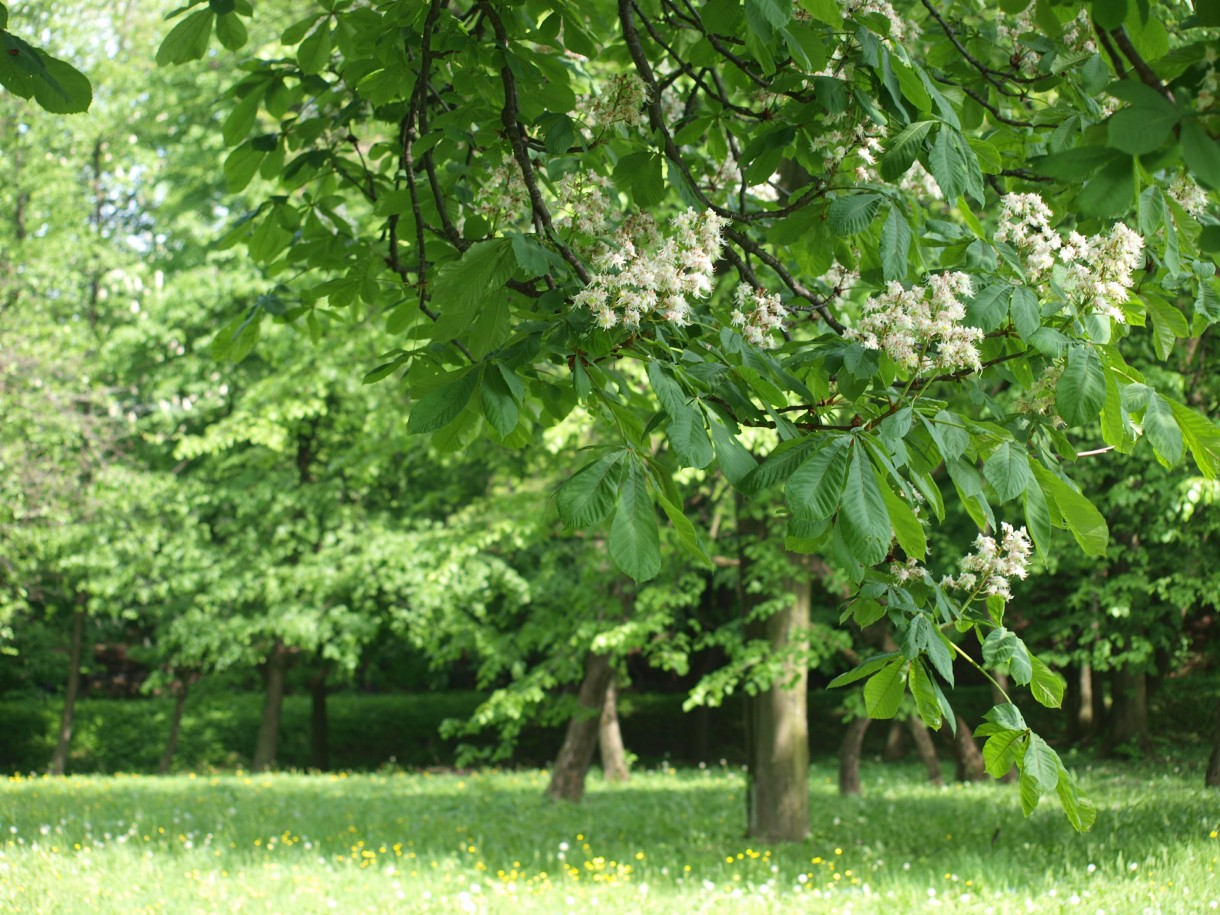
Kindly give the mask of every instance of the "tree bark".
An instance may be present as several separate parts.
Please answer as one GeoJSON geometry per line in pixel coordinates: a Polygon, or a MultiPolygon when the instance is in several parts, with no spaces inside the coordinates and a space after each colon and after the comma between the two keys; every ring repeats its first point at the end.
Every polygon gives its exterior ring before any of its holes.
{"type": "Polygon", "coordinates": [[[883,759],[888,762],[893,762],[901,759],[906,753],[908,748],[907,741],[909,736],[901,721],[891,720],[887,732],[885,747],[883,753],[883,759]]]}
{"type": "Polygon", "coordinates": [[[860,776],[860,764],[863,740],[873,720],[868,717],[860,717],[852,720],[849,724],[840,747],[839,790],[841,795],[862,795],[862,788],[860,776]]]}
{"type": "Polygon", "coordinates": [[[629,780],[629,769],[617,712],[617,686],[613,673],[607,686],[599,724],[598,738],[603,775],[606,780],[612,782],[625,782],[629,780]]]}
{"type": "Polygon", "coordinates": [[[157,769],[157,773],[161,775],[167,774],[171,767],[179,739],[181,723],[190,687],[199,677],[198,672],[191,672],[176,681],[174,688],[175,702],[164,752],[157,769]]]}
{"type": "Polygon", "coordinates": [[[948,735],[956,762],[955,777],[958,781],[981,781],[987,777],[984,760],[978,745],[969,726],[961,715],[956,715],[956,734],[948,735]]]}
{"type": "MultiPolygon", "coordinates": [[[[800,842],[810,835],[808,775],[809,745],[807,710],[807,666],[802,657],[786,657],[779,678],[770,688],[746,699],[749,740],[748,834],[753,838],[773,842],[785,841],[800,842]]],[[[790,581],[791,603],[764,620],[746,627],[760,631],[774,653],[781,654],[797,644],[809,626],[813,584],[807,575],[790,581]]]]}
{"type": "Polygon", "coordinates": [[[285,675],[288,662],[288,650],[277,638],[267,658],[265,675],[266,691],[265,702],[251,770],[257,772],[267,771],[275,766],[278,749],[278,740],[285,686],[285,675]]]}
{"type": "Polygon", "coordinates": [[[944,781],[939,759],[933,742],[927,727],[917,715],[911,715],[906,720],[906,724],[915,744],[920,759],[924,764],[930,781],[933,785],[944,786],[944,781]]]}
{"type": "Polygon", "coordinates": [[[328,771],[330,767],[329,760],[329,737],[327,700],[328,692],[327,680],[328,670],[324,661],[310,682],[311,698],[310,739],[310,767],[318,771],[328,771]]]}
{"type": "Polygon", "coordinates": [[[82,596],[77,597],[78,608],[74,612],[70,646],[68,680],[57,744],[49,763],[47,771],[49,775],[61,775],[65,774],[73,731],[75,705],[80,689],[80,673],[83,645],[85,615],[82,596]]]}
{"type": "Polygon", "coordinates": [[[1147,756],[1151,751],[1148,721],[1147,688],[1147,676],[1141,671],[1135,671],[1129,668],[1117,668],[1112,675],[1112,704],[1107,737],[1103,751],[1107,754],[1119,746],[1133,740],[1140,751],[1147,756]]]}
{"type": "Polygon", "coordinates": [[[585,676],[579,692],[579,708],[570,720],[564,740],[554,764],[551,780],[544,794],[549,798],[577,803],[583,798],[586,774],[597,746],[602,708],[613,673],[608,656],[591,652],[586,659],[585,676]]]}
{"type": "Polygon", "coordinates": [[[1220,789],[1220,700],[1216,706],[1213,725],[1213,746],[1205,776],[1205,786],[1220,789]]]}

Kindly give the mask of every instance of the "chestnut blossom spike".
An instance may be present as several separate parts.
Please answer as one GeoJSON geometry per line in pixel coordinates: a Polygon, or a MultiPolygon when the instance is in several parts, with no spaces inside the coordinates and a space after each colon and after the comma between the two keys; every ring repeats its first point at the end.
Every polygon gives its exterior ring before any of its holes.
{"type": "Polygon", "coordinates": [[[1027,577],[1032,544],[1025,527],[1015,528],[1005,522],[1001,524],[1001,536],[999,541],[990,536],[980,533],[974,542],[974,551],[963,559],[961,565],[962,573],[956,577],[945,576],[941,582],[943,587],[998,596],[1005,600],[1012,599],[1010,579],[1014,578],[1023,579],[1027,577]]]}
{"type": "Polygon", "coordinates": [[[982,330],[964,325],[965,306],[961,299],[972,294],[972,282],[967,274],[955,272],[931,276],[926,286],[917,285],[907,289],[897,282],[890,282],[883,294],[869,298],[864,304],[859,328],[850,334],[867,348],[883,351],[902,369],[914,373],[933,371],[981,370],[981,359],[978,346],[983,336],[982,330]]]}

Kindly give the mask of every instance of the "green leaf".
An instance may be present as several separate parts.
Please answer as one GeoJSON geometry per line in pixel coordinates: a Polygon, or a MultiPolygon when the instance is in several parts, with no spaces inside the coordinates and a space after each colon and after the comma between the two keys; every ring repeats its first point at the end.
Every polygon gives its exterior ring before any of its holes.
{"type": "Polygon", "coordinates": [[[1093,346],[1083,345],[1074,348],[1069,352],[1066,365],[1057,385],[1055,397],[1057,412],[1069,425],[1076,426],[1089,424],[1098,418],[1106,398],[1106,377],[1102,360],[1093,346]]]}
{"type": "Polygon", "coordinates": [[[251,140],[247,140],[231,151],[224,161],[223,170],[227,189],[234,194],[245,188],[257,173],[266,155],[264,151],[257,149],[251,140]]]}
{"type": "Polygon", "coordinates": [[[1179,463],[1184,453],[1184,439],[1171,407],[1159,393],[1151,392],[1143,417],[1143,431],[1151,443],[1160,462],[1169,468],[1179,463]]]}
{"type": "Polygon", "coordinates": [[[690,403],[686,403],[683,409],[671,414],[671,420],[667,427],[667,436],[674,451],[687,467],[706,468],[713,461],[714,453],[704,423],[703,411],[690,403]]]}
{"type": "Polygon", "coordinates": [[[1087,182],[1076,200],[1076,205],[1082,215],[1094,217],[1117,217],[1125,215],[1131,206],[1135,191],[1133,159],[1124,155],[1111,161],[1087,182]]]}
{"type": "Polygon", "coordinates": [[[820,519],[830,518],[838,507],[849,460],[848,438],[842,437],[833,440],[796,469],[788,479],[785,488],[787,500],[797,518],[820,519]]]}
{"type": "Polygon", "coordinates": [[[659,530],[655,510],[647,491],[645,474],[639,459],[634,457],[627,462],[609,537],[609,553],[618,569],[638,582],[653,578],[660,570],[661,564],[659,530]]]}
{"type": "Polygon", "coordinates": [[[627,452],[621,449],[609,453],[587,464],[560,487],[556,495],[559,516],[566,526],[572,528],[585,528],[597,525],[609,515],[614,506],[619,481],[618,465],[627,452]]]}
{"type": "Polygon", "coordinates": [[[0,30],[0,84],[19,97],[27,99],[33,97],[36,103],[49,112],[57,114],[81,113],[89,109],[92,99],[92,88],[88,79],[71,65],[48,54],[10,33],[0,30]]]}
{"type": "Polygon", "coordinates": [[[1035,483],[1027,487],[1024,494],[1023,503],[1027,528],[1039,556],[1045,558],[1048,554],[1052,533],[1052,524],[1048,505],[1041,487],[1035,483]]]}
{"type": "Polygon", "coordinates": [[[787,25],[791,17],[793,3],[780,0],[746,0],[747,18],[754,12],[764,18],[772,28],[778,30],[787,25]]]}
{"type": "Polygon", "coordinates": [[[1092,0],[1091,6],[1093,18],[1099,26],[1105,29],[1116,29],[1122,26],[1127,15],[1127,0],[1092,0]]]}
{"type": "Polygon", "coordinates": [[[614,172],[614,184],[621,189],[629,191],[636,205],[643,210],[658,205],[665,197],[665,184],[662,172],[662,157],[650,152],[636,152],[628,155],[619,160],[614,172]]]}
{"type": "Polygon", "coordinates": [[[915,700],[918,713],[925,726],[938,731],[943,722],[943,715],[937,691],[933,682],[919,659],[911,662],[909,670],[908,686],[915,700]]]}
{"type": "Polygon", "coordinates": [[[867,714],[873,719],[886,719],[893,718],[901,704],[905,689],[903,673],[907,665],[905,659],[898,659],[891,662],[871,677],[865,685],[863,691],[867,714]]]}
{"type": "Polygon", "coordinates": [[[922,524],[910,506],[887,486],[883,484],[880,488],[897,541],[907,555],[921,561],[925,559],[927,550],[926,536],[922,524]]]}
{"type": "Polygon", "coordinates": [[[485,366],[480,374],[479,393],[483,413],[488,422],[502,438],[509,436],[517,426],[519,418],[519,409],[517,401],[498,365],[493,363],[485,366]]]}
{"type": "Polygon", "coordinates": [[[202,9],[185,16],[163,39],[154,60],[158,66],[165,66],[184,63],[202,58],[206,53],[213,26],[215,15],[210,9],[202,9]]]}
{"type": "Polygon", "coordinates": [[[1139,83],[1133,84],[1146,91],[1138,94],[1133,100],[1135,104],[1114,113],[1107,124],[1109,146],[1131,155],[1144,155],[1157,149],[1168,139],[1181,117],[1181,113],[1173,103],[1151,88],[1139,83]]]}
{"type": "Polygon", "coordinates": [[[248,39],[248,33],[245,25],[236,13],[231,12],[219,16],[216,23],[216,31],[217,37],[223,47],[230,50],[236,50],[244,46],[248,39]]]}
{"type": "Polygon", "coordinates": [[[834,234],[842,236],[854,235],[867,229],[876,215],[883,197],[879,194],[865,193],[838,197],[830,204],[827,213],[827,225],[834,234]]]}
{"type": "Polygon", "coordinates": [[[900,653],[896,651],[890,651],[869,658],[862,662],[855,668],[834,678],[826,687],[830,689],[841,687],[869,676],[889,664],[893,659],[897,658],[901,661],[900,653]]]}
{"type": "Polygon", "coordinates": [[[447,383],[426,394],[411,408],[408,418],[407,428],[409,433],[425,433],[437,431],[455,420],[463,411],[478,385],[479,373],[473,365],[461,370],[447,383]]]}
{"type": "Polygon", "coordinates": [[[800,0],[800,5],[815,19],[836,28],[842,24],[842,12],[836,0],[800,0]]]}
{"type": "Polygon", "coordinates": [[[984,464],[984,475],[992,487],[1001,502],[1006,502],[1023,494],[1034,481],[1026,449],[1014,442],[1009,441],[1001,444],[984,464]]]}
{"type": "Polygon", "coordinates": [[[890,209],[882,228],[880,240],[880,251],[883,279],[887,281],[901,281],[906,277],[909,267],[908,262],[911,240],[911,230],[906,218],[900,211],[899,206],[893,205],[890,209]]]}
{"type": "Polygon", "coordinates": [[[1013,703],[1005,702],[992,707],[984,716],[984,720],[999,726],[1000,729],[1007,729],[1026,730],[1027,726],[1018,708],[1013,703]]]}
{"type": "Polygon", "coordinates": [[[1182,156],[1187,166],[1200,181],[1214,189],[1220,189],[1220,147],[1195,119],[1189,119],[1183,123],[1180,138],[1182,156]]]}
{"type": "Polygon", "coordinates": [[[1188,407],[1173,401],[1168,402],[1177,420],[1185,443],[1201,473],[1210,479],[1215,479],[1220,471],[1220,429],[1212,422],[1188,407]]]}
{"type": "Polygon", "coordinates": [[[990,736],[984,744],[982,752],[986,771],[994,778],[1000,779],[1007,774],[1016,763],[1018,753],[1023,750],[1027,734],[1021,730],[1003,730],[990,736]]]}
{"type": "Polygon", "coordinates": [[[905,128],[894,138],[881,158],[879,164],[881,176],[888,181],[895,181],[907,172],[918,156],[923,147],[923,141],[929,131],[937,122],[929,120],[912,123],[905,128]]]}
{"type": "Polygon", "coordinates": [[[708,412],[709,424],[716,453],[717,462],[725,476],[733,486],[740,488],[748,476],[758,465],[755,459],[712,410],[708,412]]]}
{"type": "Polygon", "coordinates": [[[1035,656],[1031,656],[1032,666],[1032,677],[1030,683],[1031,694],[1041,705],[1051,708],[1060,708],[1064,697],[1066,684],[1064,679],[1058,674],[1049,668],[1045,663],[1035,656]]]}
{"type": "Polygon", "coordinates": [[[1061,765],[1056,790],[1062,806],[1072,826],[1079,832],[1085,832],[1092,828],[1096,820],[1097,814],[1096,808],[1089,799],[1079,792],[1073,780],[1067,771],[1061,765]]]}
{"type": "Polygon", "coordinates": [[[211,354],[214,359],[238,364],[246,357],[256,344],[260,335],[262,313],[260,309],[251,309],[249,313],[234,318],[218,332],[211,345],[211,354]]]}
{"type": "Polygon", "coordinates": [[[1036,783],[1041,793],[1055,789],[1059,778],[1060,761],[1057,753],[1037,734],[1031,734],[1029,742],[1024,755],[1022,768],[1023,774],[1033,779],[1036,783]]]}
{"type": "Polygon", "coordinates": [[[980,290],[967,304],[967,323],[984,331],[989,332],[999,327],[1008,315],[1013,287],[1005,283],[995,283],[980,290]]]}
{"type": "Polygon", "coordinates": [[[857,562],[864,566],[876,565],[887,555],[892,537],[890,520],[875,471],[862,443],[856,440],[852,447],[846,482],[842,493],[838,524],[845,544],[857,562]]]}
{"type": "Polygon", "coordinates": [[[1151,318],[1154,335],[1154,341],[1159,358],[1166,361],[1173,352],[1177,338],[1187,338],[1190,332],[1188,320],[1176,307],[1156,296],[1149,295],[1142,298],[1151,318]]]}
{"type": "Polygon", "coordinates": [[[839,436],[810,436],[782,442],[768,455],[766,459],[743,479],[740,487],[743,492],[749,495],[756,494],[777,483],[784,481],[802,464],[811,458],[814,453],[826,447],[839,436]]]}
{"type": "Polygon", "coordinates": [[[1067,483],[1035,461],[1031,466],[1037,479],[1043,490],[1055,504],[1063,520],[1087,556],[1105,556],[1108,541],[1108,526],[1104,518],[1092,503],[1067,483]]]}
{"type": "Polygon", "coordinates": [[[680,507],[671,502],[663,493],[658,492],[657,500],[668,518],[678,538],[679,545],[693,560],[706,569],[714,569],[714,564],[711,558],[707,553],[695,527],[680,507]]]}
{"type": "Polygon", "coordinates": [[[484,347],[471,348],[486,351],[495,343],[495,321],[504,315],[508,300],[500,292],[516,270],[516,258],[510,238],[498,237],[476,243],[466,250],[460,259],[446,263],[439,270],[432,286],[432,307],[441,314],[432,328],[433,339],[446,340],[461,337],[472,343],[475,333],[484,333],[484,347]],[[491,328],[485,323],[490,319],[494,322],[491,328]]]}
{"type": "Polygon", "coordinates": [[[1012,288],[1009,304],[1009,315],[1015,328],[1022,339],[1027,341],[1031,339],[1041,326],[1041,313],[1036,292],[1027,286],[1018,286],[1012,288]]]}
{"type": "Polygon", "coordinates": [[[321,73],[329,63],[332,49],[331,28],[329,18],[323,18],[309,35],[302,40],[297,49],[297,61],[303,73],[311,75],[321,73]]]}
{"type": "Polygon", "coordinates": [[[254,127],[262,98],[261,87],[254,87],[247,95],[238,102],[226,118],[222,126],[222,135],[226,144],[230,146],[234,146],[244,139],[254,127]]]}

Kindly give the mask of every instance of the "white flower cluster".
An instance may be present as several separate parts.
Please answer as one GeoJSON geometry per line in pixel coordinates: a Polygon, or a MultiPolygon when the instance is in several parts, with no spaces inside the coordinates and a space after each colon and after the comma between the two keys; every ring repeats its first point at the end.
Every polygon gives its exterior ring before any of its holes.
{"type": "Polygon", "coordinates": [[[1069,50],[1076,52],[1095,53],[1096,49],[1092,24],[1087,10],[1082,9],[1075,18],[1064,24],[1063,29],[1063,42],[1069,50]]]}
{"type": "Polygon", "coordinates": [[[1133,272],[1144,263],[1142,237],[1122,223],[1115,223],[1109,234],[1085,237],[1073,231],[1060,251],[1060,258],[1068,267],[1068,283],[1085,304],[1121,323],[1125,323],[1125,315],[1114,303],[1126,301],[1133,282],[1133,272]]]}
{"type": "Polygon", "coordinates": [[[888,21],[890,28],[890,37],[895,40],[900,41],[918,36],[919,32],[918,26],[906,19],[896,11],[891,3],[886,0],[846,0],[842,5],[844,14],[848,16],[858,16],[870,14],[878,14],[882,16],[888,21]]]}
{"type": "Polygon", "coordinates": [[[1046,280],[1057,263],[1067,268],[1060,283],[1063,289],[1078,299],[1079,304],[1123,323],[1126,317],[1115,303],[1126,301],[1135,270],[1143,263],[1143,238],[1123,223],[1116,223],[1107,235],[1085,236],[1072,231],[1065,242],[1050,225],[1053,214],[1038,194],[1010,194],[1003,198],[996,240],[1010,242],[1021,252],[1031,279],[1040,283],[1046,280]]]}
{"type": "Polygon", "coordinates": [[[529,196],[518,164],[512,154],[508,153],[488,177],[474,203],[474,211],[489,223],[494,224],[507,215],[510,220],[524,212],[528,212],[529,204],[529,196]]]}
{"type": "Polygon", "coordinates": [[[832,294],[843,295],[857,284],[860,278],[859,271],[851,270],[834,261],[827,272],[818,277],[817,282],[828,289],[832,294]]]}
{"type": "Polygon", "coordinates": [[[1206,191],[1189,176],[1185,174],[1179,174],[1166,189],[1170,197],[1192,217],[1198,218],[1205,213],[1210,205],[1210,200],[1206,191]]]}
{"type": "Polygon", "coordinates": [[[610,208],[610,183],[608,179],[593,172],[582,171],[565,174],[556,183],[555,189],[560,209],[555,221],[560,226],[569,225],[586,234],[594,236],[601,235],[607,227],[610,208]]]}
{"type": "Polygon", "coordinates": [[[883,351],[899,366],[909,371],[951,371],[961,369],[979,370],[981,366],[978,343],[984,335],[980,329],[963,325],[965,306],[960,299],[972,293],[970,276],[955,272],[931,276],[926,286],[917,285],[907,290],[898,282],[891,282],[883,294],[869,298],[864,304],[859,330],[851,334],[867,348],[883,351]]]}
{"type": "Polygon", "coordinates": [[[593,101],[591,111],[591,117],[594,123],[603,128],[619,123],[633,126],[641,123],[644,118],[642,109],[648,98],[647,88],[641,79],[633,73],[619,75],[610,79],[593,101]]]}
{"type": "Polygon", "coordinates": [[[740,284],[736,289],[734,299],[736,307],[731,316],[732,324],[739,329],[747,341],[763,349],[774,349],[778,344],[772,332],[782,328],[787,311],[781,302],[778,294],[768,294],[765,289],[751,287],[746,284],[740,284]]]}
{"type": "Polygon", "coordinates": [[[1000,596],[1005,600],[1012,598],[1010,580],[1015,577],[1024,580],[1027,576],[1032,544],[1025,527],[1015,529],[1007,523],[1001,523],[1001,541],[980,533],[976,539],[973,552],[962,560],[962,573],[955,578],[947,576],[942,579],[942,586],[962,590],[1000,596]]]}
{"type": "Polygon", "coordinates": [[[614,245],[600,252],[594,262],[598,272],[587,286],[574,297],[574,303],[593,312],[600,326],[607,329],[620,325],[636,328],[646,316],[659,315],[661,319],[682,326],[689,323],[691,309],[688,298],[702,298],[711,294],[714,266],[723,246],[722,231],[727,221],[709,210],[701,214],[689,209],[672,219],[673,234],[662,240],[641,241],[638,223],[628,222],[617,234],[614,245]],[[646,250],[655,243],[655,250],[646,250]]]}
{"type": "MultiPolygon", "coordinates": [[[[812,145],[812,151],[822,155],[821,173],[828,177],[834,175],[846,159],[854,154],[860,162],[856,169],[856,179],[862,181],[874,180],[873,167],[883,150],[883,141],[887,132],[885,126],[865,120],[822,132],[812,145]]],[[[844,112],[827,121],[829,123],[850,120],[844,112]]]]}
{"type": "Polygon", "coordinates": [[[1026,265],[1035,278],[1048,274],[1055,262],[1056,254],[1062,245],[1062,239],[1050,226],[1054,214],[1037,193],[1024,194],[1008,194],[1003,197],[999,225],[994,239],[999,242],[1009,242],[1022,252],[1026,265]]]}

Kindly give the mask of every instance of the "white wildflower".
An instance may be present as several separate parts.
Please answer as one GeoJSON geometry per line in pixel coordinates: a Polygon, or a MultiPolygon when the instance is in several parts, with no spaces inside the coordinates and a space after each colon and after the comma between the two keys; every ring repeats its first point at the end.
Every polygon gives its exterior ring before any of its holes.
{"type": "Polygon", "coordinates": [[[965,307],[960,298],[971,295],[971,280],[965,273],[943,273],[930,278],[926,287],[917,285],[907,289],[897,282],[891,282],[883,294],[870,298],[864,303],[860,326],[852,335],[867,348],[882,350],[900,367],[910,372],[969,370],[978,371],[981,367],[978,345],[983,336],[982,330],[964,325],[965,307]]]}
{"type": "Polygon", "coordinates": [[[942,586],[971,592],[978,591],[988,595],[996,595],[1007,601],[1012,597],[1010,579],[1015,578],[1023,579],[1027,577],[1032,544],[1025,527],[1015,529],[1006,522],[1001,524],[1001,541],[981,533],[977,537],[974,546],[974,552],[965,557],[961,562],[962,573],[955,578],[947,576],[941,582],[942,586]]]}

